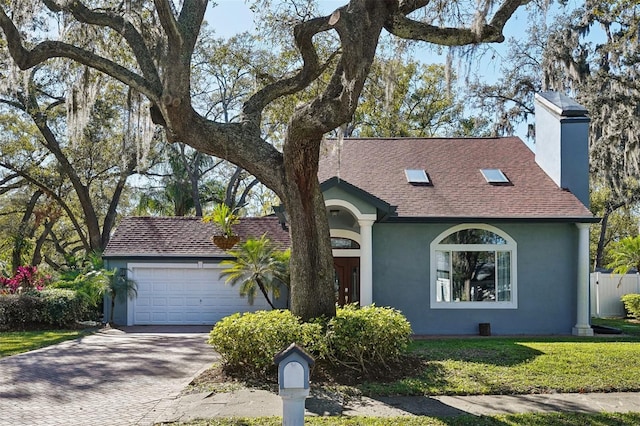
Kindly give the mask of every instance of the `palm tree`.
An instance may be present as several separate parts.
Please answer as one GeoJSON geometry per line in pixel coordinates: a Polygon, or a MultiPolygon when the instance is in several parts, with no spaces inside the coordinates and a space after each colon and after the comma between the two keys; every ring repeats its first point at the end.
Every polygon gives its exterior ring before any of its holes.
{"type": "MultiPolygon", "coordinates": [[[[636,236],[634,237],[627,237],[615,243],[611,249],[613,261],[606,266],[613,269],[612,274],[625,274],[634,268],[640,273],[640,236],[636,236]]],[[[621,276],[620,283],[622,280],[621,276]]]]}
{"type": "Polygon", "coordinates": [[[248,301],[252,306],[258,288],[272,309],[276,309],[269,296],[270,291],[277,298],[280,294],[281,284],[288,285],[288,255],[275,249],[268,238],[264,235],[258,239],[249,239],[236,250],[228,252],[236,259],[220,262],[223,265],[228,267],[221,272],[221,277],[227,277],[226,282],[232,285],[240,284],[240,296],[248,296],[248,301]]]}
{"type": "Polygon", "coordinates": [[[125,302],[127,298],[132,298],[137,296],[137,283],[133,280],[126,277],[126,270],[122,271],[115,267],[112,271],[107,271],[102,275],[106,278],[103,283],[102,291],[110,297],[111,302],[111,306],[109,323],[112,324],[113,322],[115,303],[116,299],[120,302],[125,302]]]}

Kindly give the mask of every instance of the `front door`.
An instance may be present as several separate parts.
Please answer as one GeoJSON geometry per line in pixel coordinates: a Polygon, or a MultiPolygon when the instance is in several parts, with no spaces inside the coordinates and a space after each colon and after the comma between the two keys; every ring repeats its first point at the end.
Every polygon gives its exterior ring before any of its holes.
{"type": "Polygon", "coordinates": [[[360,257],[334,257],[335,277],[335,282],[334,286],[338,305],[343,306],[352,303],[359,302],[360,290],[360,257]]]}

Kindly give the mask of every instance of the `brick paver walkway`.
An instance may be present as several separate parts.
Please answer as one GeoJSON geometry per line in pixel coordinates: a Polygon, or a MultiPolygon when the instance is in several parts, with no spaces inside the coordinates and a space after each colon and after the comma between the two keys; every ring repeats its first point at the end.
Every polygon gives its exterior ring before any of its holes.
{"type": "Polygon", "coordinates": [[[206,341],[207,333],[161,332],[156,328],[153,333],[134,333],[111,330],[95,334],[31,352],[0,359],[0,425],[48,425],[151,425],[173,401],[184,387],[195,374],[215,361],[216,355],[206,341]]]}

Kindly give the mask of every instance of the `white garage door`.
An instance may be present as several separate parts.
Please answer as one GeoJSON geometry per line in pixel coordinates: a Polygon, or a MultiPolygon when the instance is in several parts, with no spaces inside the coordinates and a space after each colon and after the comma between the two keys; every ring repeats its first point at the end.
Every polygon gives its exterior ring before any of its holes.
{"type": "Polygon", "coordinates": [[[132,275],[138,286],[138,293],[132,304],[128,323],[136,325],[187,325],[214,324],[222,318],[237,312],[255,311],[270,308],[262,294],[258,290],[253,305],[249,305],[246,297],[239,297],[239,287],[228,285],[219,277],[220,269],[202,268],[168,267],[157,265],[153,267],[130,267],[132,275]]]}

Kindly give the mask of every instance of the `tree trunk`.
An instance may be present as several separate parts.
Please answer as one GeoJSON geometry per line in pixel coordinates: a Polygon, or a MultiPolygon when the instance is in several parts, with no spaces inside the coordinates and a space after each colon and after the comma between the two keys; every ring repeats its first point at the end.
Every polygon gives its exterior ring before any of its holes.
{"type": "Polygon", "coordinates": [[[259,288],[265,299],[269,305],[272,309],[276,309],[271,300],[264,284],[260,278],[256,278],[256,284],[257,282],[259,288]]]}
{"type": "MultiPolygon", "coordinates": [[[[288,181],[286,197],[283,201],[289,218],[291,242],[290,272],[291,276],[290,300],[290,310],[305,321],[322,316],[335,317],[335,297],[333,288],[335,276],[326,208],[317,175],[317,162],[307,163],[307,167],[298,168],[296,173],[288,181]]],[[[287,173],[293,172],[294,167],[288,166],[287,173]]]]}
{"type": "Polygon", "coordinates": [[[18,267],[22,265],[25,248],[25,240],[29,237],[33,237],[33,230],[29,230],[29,221],[32,215],[38,200],[44,193],[40,190],[36,190],[27,205],[20,224],[18,228],[18,231],[14,241],[14,246],[12,252],[11,272],[15,274],[18,267]]]}
{"type": "Polygon", "coordinates": [[[605,243],[608,220],[610,213],[609,209],[605,209],[600,225],[601,226],[599,236],[595,258],[594,270],[598,268],[602,268],[603,266],[604,249],[605,243]]]}

